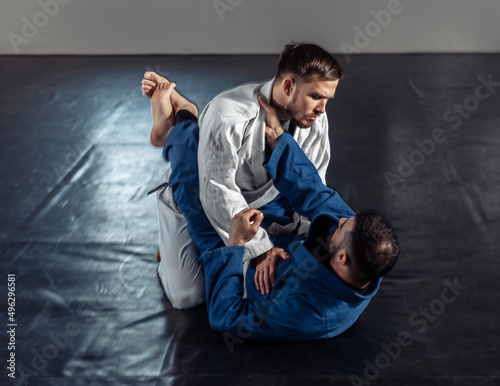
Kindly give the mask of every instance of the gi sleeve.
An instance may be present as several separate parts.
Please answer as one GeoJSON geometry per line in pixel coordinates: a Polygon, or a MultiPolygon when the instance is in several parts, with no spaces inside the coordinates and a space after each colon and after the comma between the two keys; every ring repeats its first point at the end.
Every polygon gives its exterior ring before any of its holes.
{"type": "MultiPolygon", "coordinates": [[[[220,102],[207,107],[200,118],[200,135],[198,155],[198,162],[200,185],[200,200],[207,216],[213,226],[226,245],[228,240],[230,223],[235,214],[248,207],[247,203],[236,183],[236,174],[239,164],[238,150],[242,147],[246,122],[241,120],[241,113],[238,117],[232,112],[235,108],[220,102]]],[[[273,245],[264,229],[260,228],[254,237],[245,245],[244,261],[254,258],[271,249],[273,245]]]]}
{"type": "MultiPolygon", "coordinates": [[[[329,129],[328,119],[325,112],[318,120],[318,128],[313,132],[311,132],[309,138],[307,138],[303,145],[304,152],[315,166],[323,184],[326,185],[326,174],[330,159],[331,151],[330,152],[329,129]]],[[[297,234],[301,235],[308,232],[310,220],[300,214],[300,225],[297,234]]]]}
{"type": "Polygon", "coordinates": [[[296,291],[297,283],[293,283],[291,279],[284,287],[287,291],[274,298],[269,298],[265,296],[256,300],[243,299],[243,277],[241,263],[244,247],[223,247],[203,254],[200,258],[204,270],[205,276],[207,307],[210,324],[215,330],[247,339],[282,341],[295,341],[315,339],[321,337],[325,330],[326,317],[323,309],[298,291],[296,291]]]}
{"type": "Polygon", "coordinates": [[[343,200],[337,192],[324,185],[315,167],[297,144],[286,131],[281,137],[273,151],[269,160],[264,166],[272,178],[276,187],[284,196],[288,198],[294,210],[300,214],[310,219],[321,213],[327,212],[339,217],[351,217],[356,215],[343,200]]]}

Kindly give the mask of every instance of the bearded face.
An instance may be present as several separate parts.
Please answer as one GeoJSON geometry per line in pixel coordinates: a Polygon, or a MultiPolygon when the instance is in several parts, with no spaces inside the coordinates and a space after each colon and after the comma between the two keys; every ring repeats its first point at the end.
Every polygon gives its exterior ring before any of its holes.
{"type": "Polygon", "coordinates": [[[319,116],[325,112],[327,102],[334,97],[337,86],[339,81],[326,80],[315,75],[308,81],[297,81],[290,96],[290,100],[286,107],[286,109],[292,117],[292,122],[299,127],[306,128],[311,127],[319,116]]]}

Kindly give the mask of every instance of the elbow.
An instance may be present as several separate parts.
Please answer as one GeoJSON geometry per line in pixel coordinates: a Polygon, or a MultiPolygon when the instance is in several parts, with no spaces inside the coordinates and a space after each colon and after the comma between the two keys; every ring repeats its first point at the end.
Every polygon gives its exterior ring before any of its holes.
{"type": "Polygon", "coordinates": [[[231,327],[224,318],[209,318],[209,323],[211,327],[211,328],[220,333],[230,334],[232,335],[236,335],[235,331],[234,330],[236,329],[231,328],[231,327]]]}
{"type": "Polygon", "coordinates": [[[209,319],[209,323],[212,329],[222,333],[227,332],[224,325],[223,321],[219,319],[209,319]]]}
{"type": "Polygon", "coordinates": [[[230,313],[226,312],[226,310],[224,307],[224,311],[221,309],[213,309],[210,303],[207,303],[207,307],[209,312],[209,323],[212,328],[217,331],[221,333],[228,333],[232,335],[240,335],[239,332],[241,332],[241,321],[236,317],[230,313]]]}

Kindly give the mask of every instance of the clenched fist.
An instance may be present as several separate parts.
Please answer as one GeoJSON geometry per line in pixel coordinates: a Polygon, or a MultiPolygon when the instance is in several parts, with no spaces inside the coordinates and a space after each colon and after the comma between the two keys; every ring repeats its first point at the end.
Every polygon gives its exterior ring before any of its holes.
{"type": "Polygon", "coordinates": [[[231,222],[229,233],[229,238],[227,246],[244,246],[248,241],[252,239],[257,232],[264,217],[262,213],[256,209],[248,208],[243,210],[234,216],[231,222]]]}

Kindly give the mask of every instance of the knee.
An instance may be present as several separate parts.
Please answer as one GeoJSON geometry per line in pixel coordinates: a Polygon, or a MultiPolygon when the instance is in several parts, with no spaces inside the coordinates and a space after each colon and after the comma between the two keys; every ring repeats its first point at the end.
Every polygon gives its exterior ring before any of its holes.
{"type": "Polygon", "coordinates": [[[193,283],[193,285],[183,290],[176,292],[175,296],[169,296],[171,302],[174,308],[183,310],[195,307],[200,305],[205,302],[205,290],[204,285],[200,285],[199,283],[193,283]]]}
{"type": "Polygon", "coordinates": [[[187,309],[195,307],[205,302],[205,284],[203,274],[199,266],[195,274],[189,270],[170,270],[165,267],[162,260],[159,265],[158,270],[159,277],[164,290],[173,307],[177,309],[187,309]]]}

